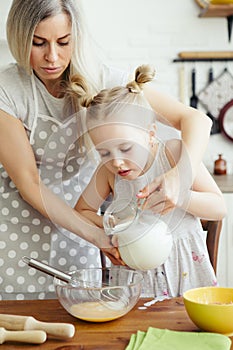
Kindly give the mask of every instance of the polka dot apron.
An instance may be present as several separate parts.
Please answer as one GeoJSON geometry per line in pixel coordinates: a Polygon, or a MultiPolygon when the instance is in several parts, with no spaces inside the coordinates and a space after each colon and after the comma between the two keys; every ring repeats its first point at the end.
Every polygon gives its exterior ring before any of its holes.
{"type": "MultiPolygon", "coordinates": [[[[44,261],[64,271],[100,265],[99,249],[77,236],[55,225],[41,215],[23,200],[14,184],[0,163],[0,299],[31,299],[55,297],[52,278],[32,268],[28,268],[21,259],[24,255],[44,261]]],[[[67,202],[70,207],[74,205],[91,177],[95,167],[87,157],[85,148],[81,146],[77,139],[79,124],[77,116],[71,117],[60,123],[56,118],[38,113],[38,100],[34,77],[32,74],[32,86],[36,113],[30,133],[27,129],[42,181],[57,195],[67,202]]]]}

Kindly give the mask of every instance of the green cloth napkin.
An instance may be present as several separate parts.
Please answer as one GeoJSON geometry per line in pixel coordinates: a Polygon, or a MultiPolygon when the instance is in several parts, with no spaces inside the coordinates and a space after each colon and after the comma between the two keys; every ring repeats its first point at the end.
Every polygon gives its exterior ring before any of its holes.
{"type": "Polygon", "coordinates": [[[173,331],[165,329],[161,329],[149,327],[147,332],[138,331],[137,334],[132,334],[130,341],[125,350],[189,350],[230,350],[231,344],[231,340],[227,336],[220,334],[215,333],[197,332],[193,332],[173,331]]]}

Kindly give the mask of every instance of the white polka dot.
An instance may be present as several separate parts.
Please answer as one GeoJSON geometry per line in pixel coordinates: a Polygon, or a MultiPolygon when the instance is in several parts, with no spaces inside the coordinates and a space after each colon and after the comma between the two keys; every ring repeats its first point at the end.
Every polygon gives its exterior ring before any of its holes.
{"type": "Polygon", "coordinates": [[[43,244],[42,247],[43,251],[49,251],[50,247],[51,246],[47,243],[43,244]]]}
{"type": "Polygon", "coordinates": [[[44,154],[44,149],[40,148],[39,147],[36,151],[36,154],[40,156],[43,156],[44,154]]]}
{"type": "Polygon", "coordinates": [[[44,180],[43,178],[43,182],[46,186],[47,185],[50,183],[50,179],[46,178],[44,180]]]}
{"type": "Polygon", "coordinates": [[[46,299],[45,298],[45,293],[43,292],[41,293],[39,293],[38,298],[40,300],[46,299]]]}
{"type": "Polygon", "coordinates": [[[32,220],[32,224],[38,226],[36,225],[40,225],[40,220],[36,218],[32,220]]]}
{"type": "Polygon", "coordinates": [[[48,170],[52,170],[54,168],[53,165],[47,165],[46,168],[48,170]]]}
{"type": "Polygon", "coordinates": [[[49,226],[44,226],[43,228],[43,232],[46,234],[50,234],[51,232],[51,227],[49,226]]]}
{"type": "Polygon", "coordinates": [[[61,193],[61,189],[59,187],[55,187],[54,186],[53,191],[55,194],[60,194],[61,193]]]}
{"type": "Polygon", "coordinates": [[[78,165],[82,165],[84,162],[84,158],[81,157],[76,160],[76,161],[78,165]]]}
{"type": "Polygon", "coordinates": [[[18,238],[18,234],[14,233],[10,234],[10,240],[12,241],[16,241],[18,238]]]}
{"type": "Polygon", "coordinates": [[[27,210],[23,210],[21,213],[22,217],[26,218],[30,216],[30,212],[27,210]]]}
{"type": "Polygon", "coordinates": [[[13,208],[18,208],[19,206],[19,202],[15,200],[13,200],[11,204],[13,208]]]}
{"type": "Polygon", "coordinates": [[[49,144],[49,149],[52,149],[53,150],[57,148],[57,143],[53,141],[52,140],[49,144]]]}
{"type": "Polygon", "coordinates": [[[78,185],[74,186],[74,188],[75,192],[79,193],[83,190],[82,189],[80,185],[78,185]]]}
{"type": "Polygon", "coordinates": [[[14,290],[13,286],[9,285],[7,287],[6,285],[5,291],[8,293],[13,293],[14,291],[14,290]]]}
{"type": "Polygon", "coordinates": [[[25,283],[25,278],[23,276],[19,276],[18,278],[17,276],[17,283],[21,285],[25,283]]]}
{"type": "Polygon", "coordinates": [[[28,275],[31,276],[33,276],[38,272],[34,269],[30,268],[28,271],[28,275]]]}
{"type": "Polygon", "coordinates": [[[70,180],[67,180],[63,182],[64,187],[65,186],[69,186],[71,182],[70,180]]]}
{"type": "Polygon", "coordinates": [[[67,136],[71,136],[73,133],[72,129],[70,128],[66,128],[66,134],[67,136]]]}
{"type": "Polygon", "coordinates": [[[28,243],[26,242],[22,242],[20,245],[20,249],[23,250],[29,249],[28,248],[28,243]]]}
{"type": "Polygon", "coordinates": [[[28,292],[35,292],[35,286],[33,285],[29,285],[27,289],[28,289],[28,292]]]}
{"type": "Polygon", "coordinates": [[[80,263],[82,264],[86,264],[87,262],[87,258],[85,256],[81,256],[83,257],[80,257],[80,263]]]}
{"type": "Polygon", "coordinates": [[[66,155],[66,154],[61,152],[59,153],[58,154],[58,158],[60,159],[64,159],[66,155]]]}
{"type": "Polygon", "coordinates": [[[3,199],[5,199],[9,198],[10,194],[8,193],[3,193],[2,196],[3,199]]]}
{"type": "Polygon", "coordinates": [[[89,254],[93,256],[94,254],[95,256],[96,250],[94,248],[90,248],[89,250],[89,254]]]}
{"type": "Polygon", "coordinates": [[[70,249],[69,254],[69,255],[73,257],[77,255],[77,250],[73,248],[74,249],[70,249]]]}
{"type": "Polygon", "coordinates": [[[58,130],[58,127],[57,126],[53,124],[51,127],[51,129],[55,134],[58,130]]]}
{"type": "Polygon", "coordinates": [[[37,234],[33,234],[32,237],[32,241],[35,242],[39,242],[40,238],[41,237],[37,234]]]}
{"type": "Polygon", "coordinates": [[[1,224],[0,227],[0,232],[6,232],[8,230],[8,226],[5,224],[1,224]]]}
{"type": "Polygon", "coordinates": [[[62,178],[62,172],[56,172],[54,176],[55,179],[59,179],[62,178]]]}
{"type": "Polygon", "coordinates": [[[6,245],[6,242],[4,241],[0,241],[0,249],[5,249],[6,245]]]}
{"type": "Polygon", "coordinates": [[[15,258],[16,256],[16,252],[14,250],[10,250],[8,253],[8,257],[11,258],[15,258]]]}
{"type": "Polygon", "coordinates": [[[60,248],[62,249],[66,248],[67,244],[66,241],[61,241],[59,245],[60,248]]]}
{"type": "Polygon", "coordinates": [[[8,276],[12,276],[14,273],[14,269],[10,267],[8,269],[7,267],[6,273],[8,276]]]}
{"type": "Polygon", "coordinates": [[[32,258],[37,259],[39,256],[37,251],[32,251],[30,254],[32,258]]]}
{"type": "Polygon", "coordinates": [[[15,184],[11,181],[10,180],[9,186],[10,188],[15,189],[16,188],[15,184]]]}
{"type": "Polygon", "coordinates": [[[68,201],[72,200],[73,196],[71,193],[67,193],[66,195],[65,193],[65,199],[68,201]]]}
{"type": "Polygon", "coordinates": [[[58,235],[57,234],[53,234],[52,237],[52,241],[55,242],[57,241],[58,237],[58,235]]]}
{"type": "MultiPolygon", "coordinates": [[[[4,191],[4,187],[2,185],[0,188],[0,193],[3,193],[4,191]]],[[[1,166],[1,165],[0,164],[0,166],[1,166]]]]}
{"type": "Polygon", "coordinates": [[[87,177],[87,176],[83,178],[83,182],[86,184],[88,184],[90,181],[90,177],[87,177]]]}
{"type": "Polygon", "coordinates": [[[27,233],[31,231],[30,230],[29,226],[23,225],[25,226],[22,226],[21,230],[23,233],[27,233]]]}
{"type": "Polygon", "coordinates": [[[58,261],[59,265],[63,266],[63,264],[64,266],[67,262],[65,258],[60,258],[58,261]]]}
{"type": "Polygon", "coordinates": [[[47,138],[47,133],[45,131],[41,131],[39,134],[40,139],[44,140],[45,139],[47,138]]]}
{"type": "Polygon", "coordinates": [[[49,163],[53,163],[54,161],[54,159],[52,158],[46,158],[46,162],[49,163]]]}
{"type": "Polygon", "coordinates": [[[11,223],[14,224],[18,224],[19,223],[19,219],[16,217],[12,217],[11,219],[11,223]]]}
{"type": "Polygon", "coordinates": [[[67,172],[70,173],[74,171],[74,170],[73,166],[69,165],[66,167],[67,172]]]}
{"type": "Polygon", "coordinates": [[[63,168],[64,162],[62,161],[63,162],[58,162],[56,163],[57,167],[63,168]]]}
{"type": "Polygon", "coordinates": [[[17,294],[16,296],[16,300],[24,300],[24,295],[22,294],[17,294]]]}
{"type": "Polygon", "coordinates": [[[87,244],[85,240],[81,239],[80,242],[80,247],[85,247],[87,244]]]}
{"type": "Polygon", "coordinates": [[[3,171],[1,175],[2,177],[6,179],[8,176],[7,172],[3,171]]]}
{"type": "Polygon", "coordinates": [[[51,253],[50,253],[52,258],[56,257],[57,254],[55,250],[52,250],[51,253]]]}
{"type": "Polygon", "coordinates": [[[64,136],[60,137],[60,142],[63,144],[67,143],[66,142],[64,137],[62,137],[64,136]]]}
{"type": "Polygon", "coordinates": [[[9,209],[7,208],[3,208],[1,211],[4,216],[9,215],[9,209]]]}
{"type": "Polygon", "coordinates": [[[46,283],[46,278],[41,276],[38,278],[38,282],[41,286],[42,285],[46,283]]]}
{"type": "Polygon", "coordinates": [[[0,266],[3,266],[4,265],[4,261],[1,257],[0,259],[0,266]]]}

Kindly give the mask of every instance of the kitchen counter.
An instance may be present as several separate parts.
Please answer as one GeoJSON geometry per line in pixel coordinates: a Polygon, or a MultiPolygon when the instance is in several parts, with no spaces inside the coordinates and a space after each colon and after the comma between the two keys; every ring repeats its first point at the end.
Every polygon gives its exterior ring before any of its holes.
{"type": "Polygon", "coordinates": [[[215,181],[219,187],[222,192],[225,193],[233,193],[233,174],[223,175],[212,175],[215,181]]]}
{"type": "MultiPolygon", "coordinates": [[[[37,345],[23,343],[7,342],[1,345],[1,350],[59,350],[85,350],[110,350],[115,349],[120,350],[124,350],[129,342],[131,335],[139,330],[145,331],[150,327],[180,331],[197,332],[198,329],[189,318],[184,306],[183,297],[169,299],[155,303],[147,307],[143,304],[149,299],[140,299],[137,305],[126,315],[114,321],[99,323],[86,322],[75,318],[67,313],[56,299],[50,300],[0,301],[0,307],[1,313],[20,315],[33,315],[37,320],[51,322],[65,322],[72,323],[75,327],[76,332],[73,338],[64,340],[55,338],[50,336],[45,343],[37,345]]],[[[233,350],[233,343],[231,349],[233,350]]]]}

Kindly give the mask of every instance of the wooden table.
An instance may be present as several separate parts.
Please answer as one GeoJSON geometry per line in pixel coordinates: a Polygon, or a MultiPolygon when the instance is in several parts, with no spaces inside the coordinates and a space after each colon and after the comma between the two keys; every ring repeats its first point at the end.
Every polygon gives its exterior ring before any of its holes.
{"type": "MultiPolygon", "coordinates": [[[[129,341],[131,334],[137,332],[137,330],[146,331],[149,326],[160,328],[166,328],[171,330],[188,331],[198,331],[197,327],[193,324],[186,313],[182,298],[174,298],[153,304],[145,309],[139,309],[150,299],[141,299],[135,307],[128,314],[123,317],[113,321],[102,323],[91,323],[82,321],[75,318],[68,314],[62,307],[57,300],[11,301],[0,301],[0,313],[27,315],[33,316],[41,321],[56,322],[67,322],[75,325],[76,332],[72,339],[64,340],[55,339],[50,337],[44,344],[37,345],[8,342],[1,345],[0,350],[26,350],[24,349],[44,350],[124,350],[129,341]]],[[[233,350],[233,344],[231,348],[233,350]]]]}

